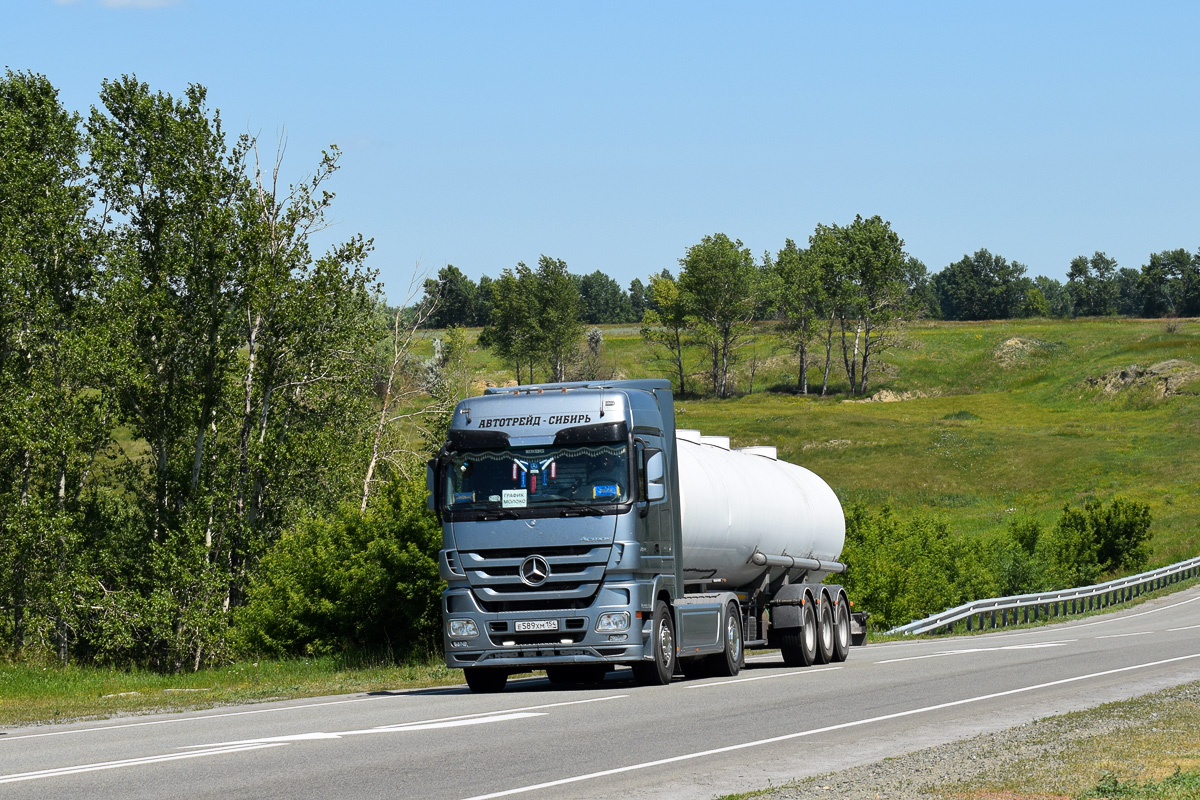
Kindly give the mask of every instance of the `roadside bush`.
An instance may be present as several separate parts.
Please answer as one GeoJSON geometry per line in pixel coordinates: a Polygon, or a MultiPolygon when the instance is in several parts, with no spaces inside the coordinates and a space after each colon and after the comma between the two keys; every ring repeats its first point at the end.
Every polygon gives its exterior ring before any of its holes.
{"type": "Polygon", "coordinates": [[[873,626],[886,629],[972,600],[1093,584],[1109,572],[1141,570],[1147,564],[1150,515],[1148,505],[1116,498],[1107,506],[1093,499],[1080,510],[1065,506],[1056,526],[1046,533],[1036,519],[1015,517],[1006,529],[986,539],[953,534],[944,519],[919,515],[899,520],[888,505],[873,511],[858,503],[846,511],[846,542],[842,557],[851,569],[840,579],[859,607],[870,612],[873,626]]]}
{"type": "Polygon", "coordinates": [[[1066,505],[1054,529],[1038,550],[1045,563],[1051,588],[1065,588],[1096,583],[1103,575],[1118,571],[1136,572],[1148,564],[1151,515],[1147,504],[1116,498],[1106,507],[1096,499],[1087,500],[1081,510],[1066,505]]]}
{"type": "Polygon", "coordinates": [[[870,612],[872,626],[886,628],[995,592],[999,586],[983,541],[953,535],[944,520],[930,516],[915,516],[900,521],[888,505],[873,512],[857,504],[848,508],[846,543],[843,556],[850,569],[841,579],[858,606],[870,612]]]}
{"type": "Polygon", "coordinates": [[[346,506],[332,518],[309,520],[286,532],[264,557],[250,587],[247,604],[236,616],[241,648],[246,652],[319,655],[349,651],[380,653],[396,659],[430,651],[439,644],[441,584],[436,559],[441,540],[440,528],[425,506],[424,480],[394,480],[366,514],[346,506]]]}

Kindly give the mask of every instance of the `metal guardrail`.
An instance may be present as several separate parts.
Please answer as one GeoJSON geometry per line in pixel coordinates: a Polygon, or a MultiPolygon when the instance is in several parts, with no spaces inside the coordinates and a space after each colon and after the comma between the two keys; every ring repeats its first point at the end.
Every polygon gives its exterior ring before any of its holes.
{"type": "Polygon", "coordinates": [[[1103,608],[1127,601],[1144,593],[1200,574],[1200,556],[1185,561],[1139,574],[1087,587],[974,601],[892,629],[887,633],[920,634],[944,628],[947,633],[952,632],[954,624],[966,620],[966,631],[974,630],[973,622],[978,616],[978,629],[993,628],[1030,621],[1030,610],[1035,621],[1042,617],[1064,616],[1103,608]]]}

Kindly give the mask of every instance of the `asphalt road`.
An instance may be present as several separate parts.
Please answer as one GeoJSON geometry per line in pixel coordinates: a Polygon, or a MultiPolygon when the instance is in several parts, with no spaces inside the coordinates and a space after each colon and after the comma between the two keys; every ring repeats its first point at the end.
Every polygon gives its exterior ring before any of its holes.
{"type": "Polygon", "coordinates": [[[755,656],[736,679],[677,680],[669,687],[636,687],[621,670],[601,686],[561,691],[540,678],[512,682],[503,695],[472,695],[464,687],[355,695],[108,721],[7,730],[0,733],[0,798],[238,798],[381,797],[456,800],[508,797],[536,800],[566,797],[703,798],[766,787],[990,730],[1200,679],[1200,593],[1200,586],[1111,615],[1024,631],[857,647],[843,665],[789,670],[776,654],[755,656]]]}

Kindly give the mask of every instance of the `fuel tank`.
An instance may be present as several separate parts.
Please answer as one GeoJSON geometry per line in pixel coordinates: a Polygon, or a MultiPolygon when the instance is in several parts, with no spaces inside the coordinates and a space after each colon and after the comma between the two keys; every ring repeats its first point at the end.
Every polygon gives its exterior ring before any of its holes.
{"type": "Polygon", "coordinates": [[[771,556],[787,556],[831,562],[839,559],[845,538],[845,520],[839,500],[829,485],[809,469],[777,459],[774,447],[758,447],[730,450],[728,437],[702,436],[695,430],[676,431],[685,582],[722,578],[735,588],[761,578],[767,568],[751,561],[756,552],[771,556]]]}

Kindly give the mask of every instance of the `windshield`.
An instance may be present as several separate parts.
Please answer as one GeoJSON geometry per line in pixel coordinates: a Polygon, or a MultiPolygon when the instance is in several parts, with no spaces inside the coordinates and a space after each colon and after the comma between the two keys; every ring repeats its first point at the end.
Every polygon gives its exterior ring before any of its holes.
{"type": "Polygon", "coordinates": [[[629,473],[626,443],[622,442],[590,445],[548,446],[462,452],[453,455],[448,466],[445,505],[451,511],[499,508],[511,509],[558,505],[610,505],[628,502],[629,473]]]}

